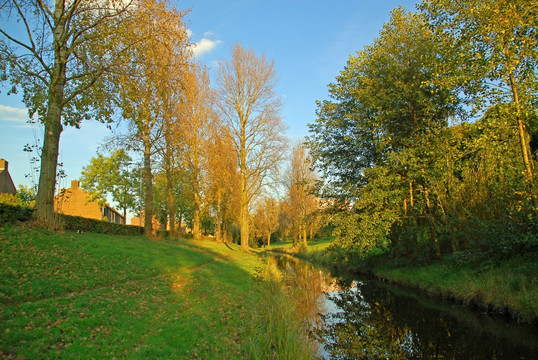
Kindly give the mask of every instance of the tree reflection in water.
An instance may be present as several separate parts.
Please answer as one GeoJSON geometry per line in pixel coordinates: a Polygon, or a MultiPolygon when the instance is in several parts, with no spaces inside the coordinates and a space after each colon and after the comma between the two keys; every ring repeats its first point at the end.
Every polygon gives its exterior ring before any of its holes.
{"type": "Polygon", "coordinates": [[[288,285],[294,288],[302,306],[298,310],[311,327],[311,334],[321,346],[319,353],[322,357],[333,359],[516,359],[534,359],[538,349],[538,328],[531,326],[522,326],[472,312],[467,309],[428,299],[416,293],[396,288],[376,281],[365,280],[352,282],[338,279],[328,271],[315,267],[310,263],[287,257],[277,257],[278,265],[288,273],[288,285]]]}

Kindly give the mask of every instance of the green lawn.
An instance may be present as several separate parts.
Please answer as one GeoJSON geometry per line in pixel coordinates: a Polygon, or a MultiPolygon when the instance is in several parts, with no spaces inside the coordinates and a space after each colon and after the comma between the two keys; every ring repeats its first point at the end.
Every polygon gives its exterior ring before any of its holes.
{"type": "MultiPolygon", "coordinates": [[[[5,358],[180,358],[231,359],[277,357],[294,350],[304,358],[310,358],[306,343],[298,347],[296,336],[287,331],[282,335],[290,339],[273,339],[268,333],[267,318],[275,315],[267,312],[266,301],[279,296],[280,287],[266,285],[271,282],[255,279],[265,265],[255,254],[241,252],[237,246],[220,244],[211,241],[173,240],[155,241],[142,237],[114,236],[95,234],[56,233],[7,226],[0,228],[0,357],[5,358]],[[273,341],[290,345],[278,350],[273,341]]],[[[274,311],[288,313],[294,304],[285,304],[275,307],[274,311]]],[[[298,322],[279,324],[283,328],[294,327],[298,322]]],[[[303,329],[296,326],[296,334],[303,329]]]]}

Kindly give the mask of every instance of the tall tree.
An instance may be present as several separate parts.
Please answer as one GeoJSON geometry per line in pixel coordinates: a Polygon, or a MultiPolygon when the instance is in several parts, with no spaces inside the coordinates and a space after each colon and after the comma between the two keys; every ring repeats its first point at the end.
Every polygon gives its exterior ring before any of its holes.
{"type": "Polygon", "coordinates": [[[94,119],[105,122],[111,120],[110,88],[106,86],[106,73],[118,63],[122,54],[136,39],[129,39],[118,43],[115,29],[132,21],[131,13],[136,7],[137,1],[91,0],[74,0],[38,1],[8,0],[0,5],[1,26],[0,33],[0,79],[7,79],[14,86],[10,92],[15,92],[18,87],[22,88],[24,101],[32,118],[35,113],[44,125],[44,131],[38,192],[36,197],[37,217],[47,222],[54,222],[53,199],[55,190],[60,136],[64,126],[79,126],[83,119],[94,119]]]}
{"type": "Polygon", "coordinates": [[[240,45],[234,45],[232,49],[231,60],[221,61],[217,73],[218,90],[218,106],[224,123],[229,127],[232,141],[238,155],[238,165],[240,176],[241,208],[240,213],[241,245],[243,250],[249,250],[249,206],[252,200],[261,190],[278,168],[279,163],[283,156],[283,148],[285,141],[283,134],[285,127],[280,118],[281,103],[275,92],[277,84],[277,77],[273,62],[266,59],[265,54],[258,58],[252,49],[245,49],[240,45]]]}
{"type": "Polygon", "coordinates": [[[210,85],[208,71],[199,64],[191,64],[188,71],[184,74],[182,103],[180,105],[181,122],[176,125],[176,145],[179,149],[178,154],[181,164],[188,175],[188,184],[191,188],[194,206],[193,223],[193,234],[197,239],[200,235],[201,214],[204,198],[207,194],[208,161],[207,152],[212,127],[214,126],[215,118],[213,111],[214,95],[210,85]]]}
{"type": "Polygon", "coordinates": [[[229,129],[220,125],[212,126],[210,141],[207,148],[208,168],[208,199],[216,215],[216,235],[217,241],[227,241],[228,237],[228,233],[227,229],[230,224],[237,223],[239,208],[240,193],[239,192],[240,185],[239,173],[237,167],[237,153],[231,141],[231,137],[226,135],[229,129]]]}
{"type": "MultiPolygon", "coordinates": [[[[430,181],[438,175],[431,172],[442,150],[432,146],[442,130],[447,128],[449,117],[457,115],[459,108],[457,89],[444,82],[439,81],[444,74],[440,69],[439,59],[443,48],[421,16],[397,8],[392,12],[390,21],[385,24],[378,39],[350,59],[335,83],[330,86],[331,100],[319,103],[317,122],[311,126],[312,134],[308,141],[314,163],[333,184],[334,189],[341,190],[354,200],[354,212],[338,217],[341,225],[339,230],[342,243],[363,251],[388,242],[394,225],[402,218],[413,213],[423,222],[434,203],[431,197],[430,181]]],[[[424,226],[430,231],[435,226],[430,223],[424,226]]]]}
{"type": "Polygon", "coordinates": [[[188,39],[186,31],[182,21],[185,12],[180,12],[174,9],[169,9],[166,2],[157,0],[145,0],[137,9],[137,26],[121,29],[127,38],[138,38],[144,40],[138,42],[129,49],[129,57],[130,61],[125,63],[114,79],[117,93],[118,104],[124,118],[129,120],[130,132],[128,144],[135,150],[142,152],[143,156],[145,195],[144,218],[144,231],[146,235],[152,235],[153,201],[153,174],[152,169],[155,165],[155,156],[158,151],[164,128],[167,106],[169,100],[168,95],[171,86],[177,86],[177,78],[170,76],[171,70],[184,62],[188,39]]]}
{"type": "Polygon", "coordinates": [[[497,0],[491,1],[469,0],[427,0],[421,6],[436,32],[444,42],[445,48],[454,51],[444,60],[457,64],[459,69],[447,80],[462,84],[466,94],[470,97],[470,102],[483,112],[492,104],[509,103],[510,107],[505,107],[508,116],[512,118],[514,126],[518,129],[520,150],[523,168],[529,182],[533,180],[533,162],[528,129],[530,119],[536,115],[536,102],[538,98],[538,46],[538,7],[535,0],[497,0]]]}

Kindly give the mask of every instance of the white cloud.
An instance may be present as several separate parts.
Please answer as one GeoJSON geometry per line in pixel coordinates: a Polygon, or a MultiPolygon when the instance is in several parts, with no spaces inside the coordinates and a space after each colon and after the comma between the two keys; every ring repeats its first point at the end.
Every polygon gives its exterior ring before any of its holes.
{"type": "Polygon", "coordinates": [[[207,38],[202,38],[199,42],[193,45],[193,52],[195,57],[199,57],[203,55],[210,52],[218,46],[218,45],[223,42],[219,40],[211,40],[207,38]]]}
{"type": "Polygon", "coordinates": [[[21,123],[27,123],[29,119],[28,110],[26,109],[17,108],[0,104],[0,121],[14,122],[21,123]]]}

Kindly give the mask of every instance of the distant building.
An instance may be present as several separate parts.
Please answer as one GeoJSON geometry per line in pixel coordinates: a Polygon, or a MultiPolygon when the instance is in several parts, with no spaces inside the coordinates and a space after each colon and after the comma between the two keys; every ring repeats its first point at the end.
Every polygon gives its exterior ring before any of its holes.
{"type": "Polygon", "coordinates": [[[4,159],[0,159],[0,193],[16,194],[16,188],[10,175],[8,169],[8,162],[4,159]]]}
{"type": "Polygon", "coordinates": [[[54,210],[59,213],[75,216],[100,220],[104,220],[115,223],[121,224],[125,224],[125,217],[107,204],[103,206],[99,204],[99,202],[95,200],[92,201],[89,193],[80,188],[80,182],[76,180],[72,180],[70,188],[62,189],[59,194],[55,197],[54,210]]]}

